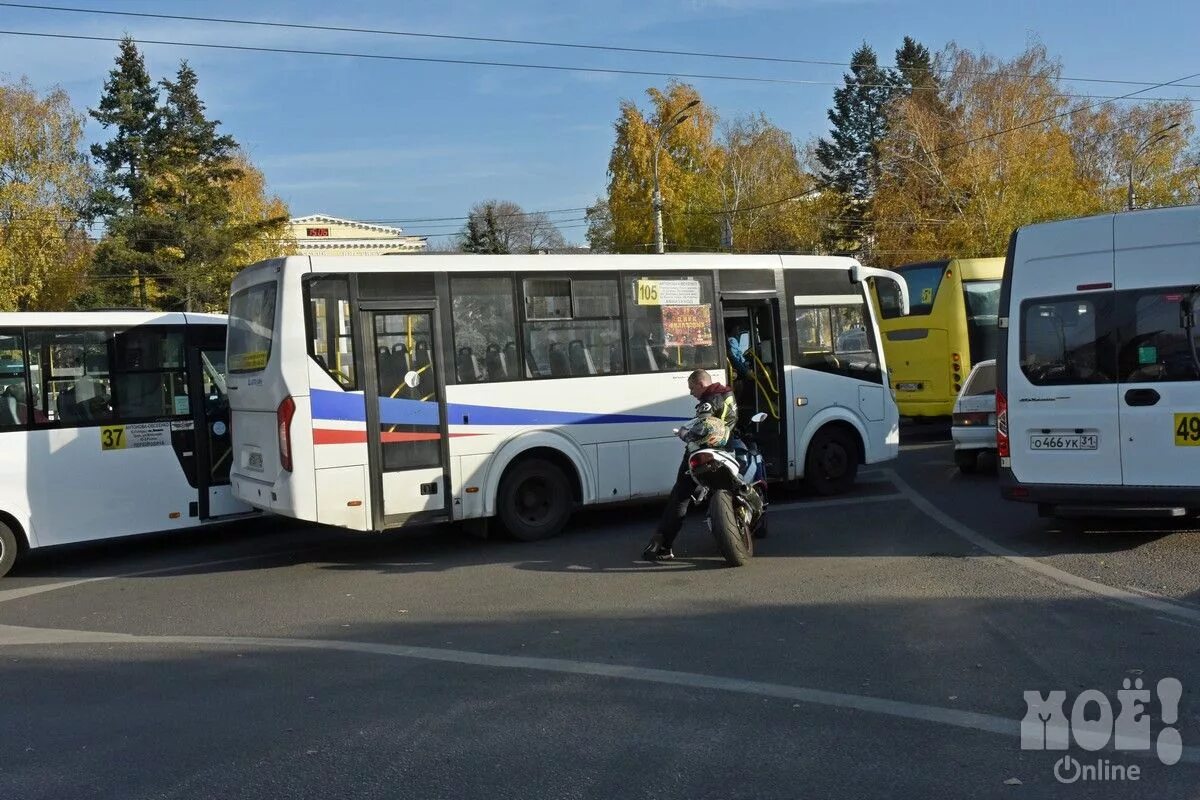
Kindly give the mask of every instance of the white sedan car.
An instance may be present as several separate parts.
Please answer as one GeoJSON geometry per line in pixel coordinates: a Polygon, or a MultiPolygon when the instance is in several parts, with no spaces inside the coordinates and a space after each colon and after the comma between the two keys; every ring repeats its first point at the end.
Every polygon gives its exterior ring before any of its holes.
{"type": "Polygon", "coordinates": [[[955,462],[962,473],[974,473],[978,467],[980,454],[994,453],[996,448],[996,423],[995,394],[996,390],[995,359],[978,362],[970,372],[955,403],[952,418],[952,436],[955,447],[955,462]]]}

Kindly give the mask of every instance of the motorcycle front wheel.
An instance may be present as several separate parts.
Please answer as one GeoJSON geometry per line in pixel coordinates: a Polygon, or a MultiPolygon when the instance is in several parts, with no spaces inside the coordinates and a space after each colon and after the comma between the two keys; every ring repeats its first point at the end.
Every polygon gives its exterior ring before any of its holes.
{"type": "Polygon", "coordinates": [[[752,539],[741,522],[732,494],[727,490],[716,490],[711,493],[709,500],[709,521],[719,549],[730,566],[743,566],[752,555],[752,539]]]}

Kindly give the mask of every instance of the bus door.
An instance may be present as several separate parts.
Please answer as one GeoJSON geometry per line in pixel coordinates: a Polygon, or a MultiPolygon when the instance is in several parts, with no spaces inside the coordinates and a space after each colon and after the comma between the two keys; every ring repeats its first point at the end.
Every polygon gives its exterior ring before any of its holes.
{"type": "Polygon", "coordinates": [[[735,299],[723,294],[722,311],[726,342],[727,370],[737,398],[742,429],[753,434],[760,447],[770,480],[787,479],[786,412],[786,394],[783,390],[783,350],[777,298],[735,299]],[[735,363],[728,339],[733,339],[743,354],[744,367],[735,363]],[[748,420],[757,412],[767,413],[767,420],[755,425],[748,420]]]}
{"type": "Polygon", "coordinates": [[[438,313],[432,302],[411,305],[392,301],[385,303],[369,303],[360,305],[362,348],[365,375],[367,436],[372,490],[372,520],[376,530],[394,527],[418,515],[431,521],[448,515],[447,444],[447,424],[444,405],[444,386],[439,361],[440,350],[438,313]]]}
{"type": "Polygon", "coordinates": [[[252,509],[233,497],[230,476],[232,461],[232,438],[230,428],[230,412],[225,379],[226,330],[223,325],[188,325],[188,346],[187,361],[189,381],[188,391],[194,438],[194,481],[198,494],[197,516],[203,520],[245,513],[252,509]]]}

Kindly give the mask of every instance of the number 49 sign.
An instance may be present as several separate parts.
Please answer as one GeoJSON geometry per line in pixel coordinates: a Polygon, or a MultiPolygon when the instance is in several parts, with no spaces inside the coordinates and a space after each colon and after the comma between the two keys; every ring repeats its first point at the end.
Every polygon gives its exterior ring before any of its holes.
{"type": "Polygon", "coordinates": [[[1176,446],[1200,446],[1200,412],[1190,412],[1188,413],[1175,413],[1174,418],[1174,441],[1176,446]]]}

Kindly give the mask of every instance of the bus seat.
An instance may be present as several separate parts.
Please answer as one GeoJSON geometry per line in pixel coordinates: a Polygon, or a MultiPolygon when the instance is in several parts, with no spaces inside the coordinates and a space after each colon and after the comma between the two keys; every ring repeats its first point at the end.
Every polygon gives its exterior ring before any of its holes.
{"type": "Polygon", "coordinates": [[[568,358],[571,374],[576,376],[585,375],[595,375],[595,370],[583,342],[580,338],[570,341],[568,348],[568,358]]]}
{"type": "Polygon", "coordinates": [[[18,404],[16,398],[10,391],[11,387],[7,387],[0,395],[0,427],[12,427],[20,424],[17,412],[18,404]]]}
{"type": "Polygon", "coordinates": [[[493,381],[501,379],[505,376],[505,369],[503,363],[503,357],[499,345],[495,343],[489,343],[486,348],[485,357],[485,369],[487,381],[493,381]]]}
{"type": "Polygon", "coordinates": [[[471,348],[467,346],[459,347],[456,363],[456,370],[459,383],[468,384],[477,382],[477,378],[475,370],[474,359],[471,348]]]}
{"type": "Polygon", "coordinates": [[[569,365],[567,356],[557,342],[552,342],[549,347],[549,363],[550,375],[553,377],[566,377],[570,375],[569,365]]]}

